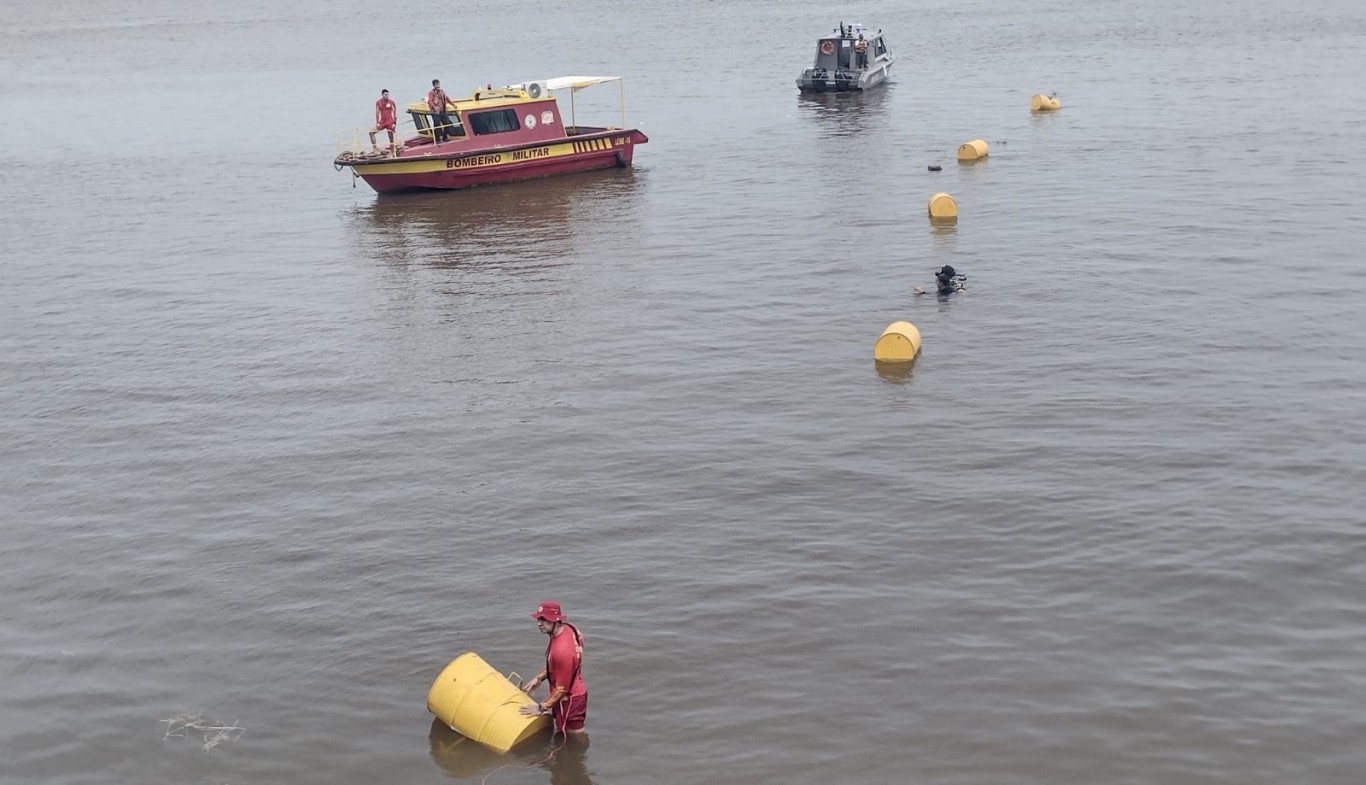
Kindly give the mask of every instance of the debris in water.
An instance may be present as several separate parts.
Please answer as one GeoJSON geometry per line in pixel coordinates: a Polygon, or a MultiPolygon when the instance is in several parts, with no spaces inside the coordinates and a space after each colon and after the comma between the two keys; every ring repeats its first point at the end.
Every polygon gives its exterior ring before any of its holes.
{"type": "Polygon", "coordinates": [[[161,721],[167,725],[163,740],[174,738],[188,738],[190,731],[203,733],[203,750],[208,751],[224,741],[236,741],[244,732],[244,728],[237,725],[235,720],[232,724],[225,725],[202,719],[202,715],[177,715],[161,721]]]}

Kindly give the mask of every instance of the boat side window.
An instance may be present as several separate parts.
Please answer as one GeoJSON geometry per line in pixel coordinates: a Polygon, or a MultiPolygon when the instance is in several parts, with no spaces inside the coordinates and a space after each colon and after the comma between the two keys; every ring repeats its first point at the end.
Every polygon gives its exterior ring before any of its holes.
{"type": "Polygon", "coordinates": [[[473,113],[466,115],[473,134],[480,135],[513,131],[519,130],[520,126],[516,110],[511,108],[473,113]]]}
{"type": "Polygon", "coordinates": [[[430,138],[432,134],[428,120],[428,115],[410,111],[415,127],[419,135],[430,138]]]}
{"type": "Polygon", "coordinates": [[[875,56],[879,56],[886,53],[887,50],[884,42],[882,38],[878,38],[875,42],[874,51],[875,56]]]}

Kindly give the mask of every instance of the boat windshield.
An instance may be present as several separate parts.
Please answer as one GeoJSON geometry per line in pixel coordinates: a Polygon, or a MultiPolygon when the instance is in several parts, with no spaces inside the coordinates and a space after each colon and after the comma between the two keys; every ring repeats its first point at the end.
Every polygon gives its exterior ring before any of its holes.
{"type": "MultiPolygon", "coordinates": [[[[432,125],[432,119],[429,113],[410,111],[414,124],[419,135],[431,140],[433,134],[432,125]]],[[[465,131],[456,113],[452,112],[445,116],[450,124],[448,128],[449,135],[453,137],[465,137],[465,131]]]]}

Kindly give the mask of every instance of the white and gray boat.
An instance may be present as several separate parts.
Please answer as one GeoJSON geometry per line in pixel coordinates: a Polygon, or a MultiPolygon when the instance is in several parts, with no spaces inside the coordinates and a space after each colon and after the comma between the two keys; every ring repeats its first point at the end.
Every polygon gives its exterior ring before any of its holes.
{"type": "Polygon", "coordinates": [[[859,24],[845,25],[842,21],[839,27],[817,41],[815,59],[812,67],[806,69],[796,81],[801,92],[841,92],[866,90],[885,83],[895,57],[890,53],[880,28],[875,32],[868,32],[859,24]]]}

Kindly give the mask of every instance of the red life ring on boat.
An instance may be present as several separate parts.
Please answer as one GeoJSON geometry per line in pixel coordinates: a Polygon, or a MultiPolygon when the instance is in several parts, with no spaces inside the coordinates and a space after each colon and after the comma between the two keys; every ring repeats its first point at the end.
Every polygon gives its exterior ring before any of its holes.
{"type": "Polygon", "coordinates": [[[827,40],[823,40],[820,46],[820,51],[825,55],[830,55],[834,53],[835,47],[833,41],[827,40]]]}

